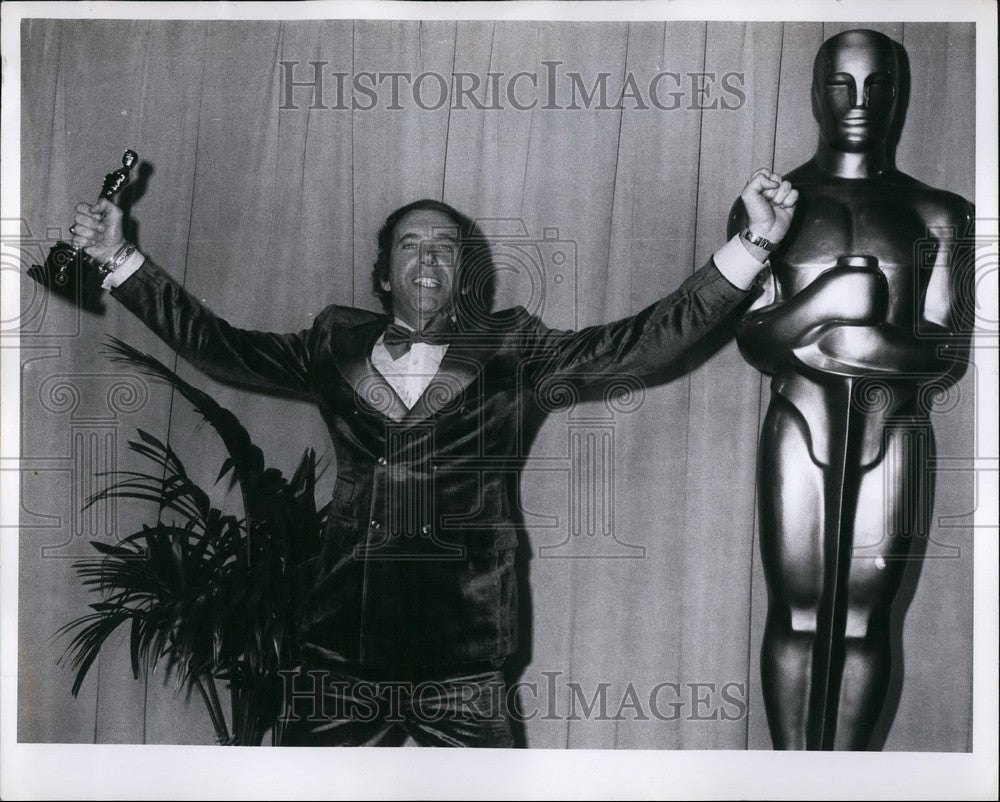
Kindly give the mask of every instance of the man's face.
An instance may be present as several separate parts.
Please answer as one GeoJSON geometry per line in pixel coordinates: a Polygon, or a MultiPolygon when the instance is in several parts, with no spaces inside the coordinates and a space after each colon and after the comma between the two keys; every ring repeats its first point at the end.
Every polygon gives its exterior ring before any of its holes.
{"type": "Polygon", "coordinates": [[[814,74],[813,91],[813,107],[823,141],[835,149],[844,152],[860,152],[886,140],[892,122],[899,81],[896,61],[890,45],[882,40],[860,34],[851,34],[828,46],[825,64],[814,74]]]}
{"type": "Polygon", "coordinates": [[[437,312],[451,308],[455,289],[459,255],[459,229],[455,222],[445,213],[433,210],[415,210],[408,213],[396,224],[391,248],[389,280],[381,282],[383,289],[392,292],[393,314],[417,329],[437,312]]]}

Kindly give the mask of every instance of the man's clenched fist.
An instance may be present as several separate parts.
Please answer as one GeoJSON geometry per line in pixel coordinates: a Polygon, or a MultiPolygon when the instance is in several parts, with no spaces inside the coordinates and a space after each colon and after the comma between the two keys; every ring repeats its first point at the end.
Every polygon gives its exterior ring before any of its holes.
{"type": "Polygon", "coordinates": [[[798,193],[788,181],[783,180],[782,176],[765,168],[760,168],[753,174],[742,192],[741,197],[749,217],[749,226],[754,235],[768,239],[775,244],[780,242],[789,229],[798,197],[798,193]]]}
{"type": "Polygon", "coordinates": [[[113,258],[124,241],[122,227],[122,211],[107,199],[101,199],[92,204],[82,203],[76,204],[74,222],[70,228],[72,236],[71,244],[77,248],[81,248],[99,263],[104,263],[113,258]]]}

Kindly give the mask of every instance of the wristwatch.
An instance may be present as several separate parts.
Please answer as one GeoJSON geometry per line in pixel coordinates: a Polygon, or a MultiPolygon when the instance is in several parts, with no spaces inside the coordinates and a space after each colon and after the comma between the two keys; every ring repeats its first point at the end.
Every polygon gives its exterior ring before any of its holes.
{"type": "Polygon", "coordinates": [[[776,244],[769,240],[761,236],[754,234],[748,225],[743,231],[741,235],[745,241],[751,244],[762,248],[769,252],[774,250],[776,244]]]}
{"type": "Polygon", "coordinates": [[[119,267],[122,266],[129,256],[136,251],[136,246],[129,242],[125,241],[119,248],[113,257],[97,267],[97,271],[102,278],[107,276],[119,267]]]}

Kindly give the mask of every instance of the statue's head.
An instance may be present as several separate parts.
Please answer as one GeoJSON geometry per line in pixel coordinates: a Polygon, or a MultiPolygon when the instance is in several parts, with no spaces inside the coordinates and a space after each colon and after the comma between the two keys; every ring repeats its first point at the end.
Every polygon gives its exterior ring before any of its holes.
{"type": "Polygon", "coordinates": [[[813,114],[819,125],[821,139],[834,150],[845,152],[861,152],[886,143],[894,117],[901,86],[901,66],[896,45],[890,38],[873,30],[850,30],[836,35],[822,44],[814,63],[812,93],[813,114]]]}

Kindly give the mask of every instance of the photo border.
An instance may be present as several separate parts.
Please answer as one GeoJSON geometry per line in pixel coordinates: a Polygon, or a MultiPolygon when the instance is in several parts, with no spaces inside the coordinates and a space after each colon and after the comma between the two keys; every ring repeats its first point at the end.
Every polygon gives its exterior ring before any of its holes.
{"type": "MultiPolygon", "coordinates": [[[[0,543],[0,771],[0,798],[445,798],[719,798],[878,797],[891,798],[995,798],[997,757],[997,472],[988,470],[977,475],[974,606],[973,751],[967,754],[905,753],[821,753],[569,750],[279,749],[160,746],[21,744],[16,742],[18,539],[6,534],[0,543]]],[[[686,20],[963,21],[976,23],[977,54],[976,195],[977,219],[993,221],[993,230],[980,233],[997,241],[997,8],[987,0],[942,3],[923,0],[808,2],[727,3],[716,0],[675,0],[671,2],[446,3],[356,2],[255,3],[9,2],[2,4],[4,75],[2,187],[3,242],[9,242],[11,224],[20,218],[20,20],[24,18],[261,19],[369,18],[374,19],[686,20]]],[[[6,533],[17,528],[19,488],[16,459],[19,452],[19,345],[17,337],[4,337],[0,351],[0,385],[3,389],[0,463],[12,469],[0,471],[0,525],[6,533]]],[[[978,453],[995,461],[997,452],[997,348],[976,348],[975,368],[990,380],[977,383],[978,453]]],[[[20,302],[20,282],[5,270],[0,292],[3,320],[17,317],[20,302]]],[[[998,320],[996,293],[979,299],[989,320],[998,320]]]]}

